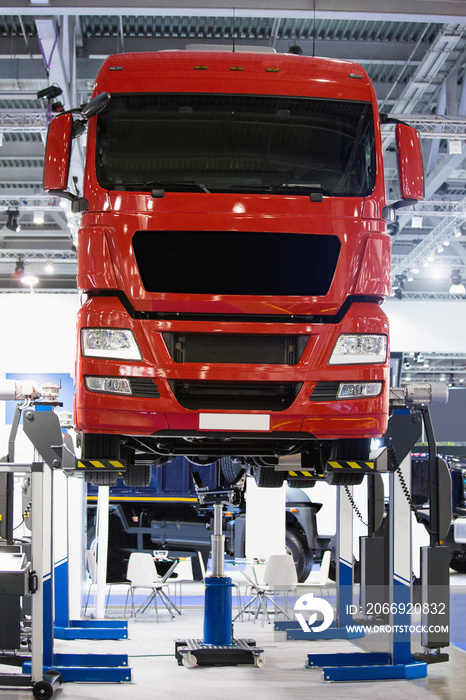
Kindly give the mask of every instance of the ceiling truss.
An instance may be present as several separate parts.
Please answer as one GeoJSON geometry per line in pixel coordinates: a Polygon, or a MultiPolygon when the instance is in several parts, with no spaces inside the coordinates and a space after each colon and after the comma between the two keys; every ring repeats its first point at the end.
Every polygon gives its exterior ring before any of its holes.
{"type": "MultiPolygon", "coordinates": [[[[369,73],[377,93],[380,109],[408,121],[420,130],[426,170],[426,201],[399,212],[400,231],[392,238],[394,287],[404,275],[403,298],[449,298],[451,269],[466,271],[466,36],[466,20],[463,2],[409,0],[389,3],[374,0],[369,13],[365,2],[319,2],[314,12],[308,2],[293,2],[286,10],[278,0],[236,3],[235,13],[224,2],[210,2],[210,8],[180,8],[168,0],[163,8],[135,6],[121,0],[113,0],[112,7],[86,0],[76,7],[64,0],[49,0],[49,4],[24,6],[22,0],[11,0],[0,15],[0,266],[0,289],[11,290],[11,272],[16,254],[22,254],[28,265],[41,265],[40,256],[62,255],[67,272],[59,288],[75,288],[76,232],[78,224],[54,199],[46,197],[41,188],[45,133],[49,117],[45,104],[35,96],[39,90],[55,82],[63,89],[66,109],[88,100],[98,68],[108,53],[182,48],[195,43],[253,44],[273,47],[283,53],[297,42],[305,53],[359,61],[369,73]],[[6,229],[9,209],[19,211],[20,233],[6,229]],[[44,211],[44,224],[33,224],[35,211],[44,211]]],[[[383,127],[388,201],[398,199],[392,129],[387,125],[383,127]]],[[[83,157],[82,143],[75,151],[72,171],[80,188],[83,157]]]]}

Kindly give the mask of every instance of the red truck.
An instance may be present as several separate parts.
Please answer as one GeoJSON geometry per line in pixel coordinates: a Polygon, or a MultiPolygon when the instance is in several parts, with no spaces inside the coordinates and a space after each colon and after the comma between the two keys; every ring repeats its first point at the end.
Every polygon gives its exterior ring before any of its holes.
{"type": "MultiPolygon", "coordinates": [[[[362,66],[351,62],[263,52],[165,51],[152,53],[121,54],[108,57],[98,72],[90,104],[56,116],[49,126],[44,173],[44,189],[72,200],[74,211],[83,213],[78,242],[78,287],[84,299],[79,315],[76,373],[75,426],[80,435],[84,459],[126,460],[128,485],[142,485],[150,480],[150,468],[182,454],[198,465],[223,460],[232,479],[247,467],[261,486],[279,486],[286,479],[325,473],[328,459],[368,460],[370,439],[383,436],[387,428],[389,379],[388,322],[380,304],[389,291],[390,245],[387,223],[395,221],[395,207],[386,207],[380,120],[374,88],[362,66]],[[67,191],[71,141],[87,128],[87,151],[82,195],[67,191]]],[[[396,124],[396,136],[400,183],[400,206],[423,198],[422,159],[418,132],[404,123],[396,124]]],[[[357,483],[360,475],[330,474],[331,483],[357,483]]],[[[96,483],[114,483],[118,474],[96,471],[96,483]]]]}

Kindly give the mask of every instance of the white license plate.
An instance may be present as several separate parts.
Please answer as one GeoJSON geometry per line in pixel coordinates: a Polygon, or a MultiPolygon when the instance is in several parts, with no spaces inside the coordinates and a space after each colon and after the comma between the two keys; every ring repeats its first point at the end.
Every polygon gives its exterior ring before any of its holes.
{"type": "Polygon", "coordinates": [[[251,415],[245,414],[222,414],[212,413],[202,414],[199,414],[199,430],[206,430],[239,431],[257,431],[261,432],[270,431],[270,415],[260,414],[255,414],[251,415]]]}

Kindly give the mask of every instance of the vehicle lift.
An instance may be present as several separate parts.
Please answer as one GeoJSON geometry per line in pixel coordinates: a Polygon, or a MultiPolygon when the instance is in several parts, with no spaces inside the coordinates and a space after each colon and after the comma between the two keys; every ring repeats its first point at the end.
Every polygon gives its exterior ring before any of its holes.
{"type": "Polygon", "coordinates": [[[193,474],[199,502],[204,505],[214,505],[214,525],[211,543],[212,575],[205,579],[204,640],[196,639],[175,640],[175,654],[178,664],[190,669],[201,666],[252,664],[259,668],[264,667],[264,649],[257,647],[254,639],[233,639],[232,608],[232,579],[224,574],[224,544],[225,538],[222,532],[222,516],[223,504],[237,505],[244,484],[233,485],[227,490],[210,490],[204,487],[198,475],[193,474]]]}
{"type": "Polygon", "coordinates": [[[310,668],[323,667],[323,681],[414,679],[426,677],[428,663],[448,661],[448,655],[440,650],[449,644],[449,601],[449,549],[441,544],[449,529],[451,520],[451,482],[447,464],[437,456],[434,434],[428,406],[432,403],[446,403],[448,388],[442,384],[414,384],[390,389],[391,414],[384,447],[365,470],[368,475],[368,535],[361,538],[361,575],[360,606],[361,618],[354,618],[353,591],[352,509],[357,511],[349,487],[337,486],[337,634],[330,628],[322,632],[303,632],[296,623],[275,623],[275,629],[287,629],[287,639],[315,639],[346,638],[338,630],[382,623],[391,629],[390,652],[367,652],[308,654],[306,666],[310,668]],[[421,548],[421,581],[420,620],[422,653],[411,654],[411,624],[410,605],[412,598],[411,530],[412,512],[417,513],[408,489],[411,465],[410,452],[421,437],[423,426],[429,450],[429,523],[430,546],[421,548]],[[383,472],[389,475],[388,543],[381,529],[384,517],[383,472]],[[386,615],[368,615],[366,611],[374,609],[374,603],[385,604],[386,615]],[[388,568],[385,563],[388,544],[388,568]],[[347,499],[341,492],[346,489],[347,499]]]}
{"type": "MultiPolygon", "coordinates": [[[[48,700],[62,682],[82,681],[99,682],[131,682],[131,671],[128,667],[128,656],[124,654],[68,654],[54,653],[53,645],[54,635],[54,570],[52,553],[53,471],[59,469],[74,471],[77,462],[63,445],[63,438],[57,414],[52,410],[57,404],[58,388],[55,384],[44,387],[27,382],[3,381],[0,385],[0,398],[7,400],[24,399],[16,407],[10,434],[8,454],[5,461],[0,464],[0,478],[4,478],[6,496],[4,504],[3,527],[4,544],[0,547],[0,555],[3,559],[0,575],[0,596],[8,596],[7,616],[13,614],[8,625],[14,630],[8,633],[8,641],[2,645],[9,651],[0,656],[0,664],[21,667],[21,673],[0,673],[0,687],[21,688],[31,687],[35,698],[48,700]],[[32,515],[31,555],[28,562],[22,546],[15,544],[13,533],[13,479],[15,473],[30,474],[31,486],[30,511],[32,515]],[[21,417],[24,431],[43,461],[30,464],[19,464],[14,461],[15,441],[21,417]],[[22,620],[20,599],[31,596],[31,625],[27,627],[27,619],[22,620]],[[24,647],[24,641],[28,644],[27,652],[24,647]]],[[[109,638],[101,634],[89,632],[89,628],[100,625],[98,621],[72,621],[71,625],[75,625],[76,636],[67,638],[109,638]]],[[[115,621],[120,627],[128,624],[115,621]]],[[[111,638],[121,638],[121,629],[119,635],[111,638]]]]}

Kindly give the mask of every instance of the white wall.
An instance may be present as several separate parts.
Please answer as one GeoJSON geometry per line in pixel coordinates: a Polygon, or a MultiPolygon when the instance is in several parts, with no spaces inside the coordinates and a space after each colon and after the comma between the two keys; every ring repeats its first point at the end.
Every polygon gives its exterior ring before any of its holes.
{"type": "Polygon", "coordinates": [[[0,326],[1,330],[0,353],[0,373],[11,372],[49,372],[74,374],[74,364],[76,337],[76,317],[79,306],[78,294],[23,294],[0,294],[0,326]]]}
{"type": "Polygon", "coordinates": [[[285,487],[269,489],[257,487],[253,478],[248,477],[247,481],[246,496],[246,558],[268,559],[270,555],[285,553],[285,487]]]}
{"type": "Polygon", "coordinates": [[[444,352],[459,353],[466,352],[466,301],[413,301],[390,299],[383,304],[383,308],[390,321],[390,346],[392,351],[403,351],[444,352]]]}

